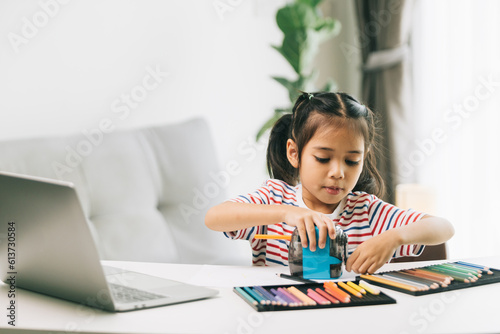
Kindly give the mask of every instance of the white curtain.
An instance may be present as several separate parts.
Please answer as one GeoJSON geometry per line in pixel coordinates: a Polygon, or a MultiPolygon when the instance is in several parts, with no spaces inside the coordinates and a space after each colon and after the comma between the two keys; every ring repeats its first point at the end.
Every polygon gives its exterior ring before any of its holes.
{"type": "Polygon", "coordinates": [[[432,186],[436,194],[436,214],[449,219],[454,225],[456,234],[448,243],[449,258],[461,258],[500,255],[500,218],[497,210],[500,204],[500,1],[492,0],[418,0],[416,4],[412,42],[414,71],[414,108],[417,132],[416,148],[399,161],[405,173],[415,175],[419,183],[432,186]]]}

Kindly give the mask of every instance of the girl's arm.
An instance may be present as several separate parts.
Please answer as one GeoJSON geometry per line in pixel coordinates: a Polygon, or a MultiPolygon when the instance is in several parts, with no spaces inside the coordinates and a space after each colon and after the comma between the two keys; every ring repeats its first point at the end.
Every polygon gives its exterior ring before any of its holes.
{"type": "Polygon", "coordinates": [[[260,225],[270,225],[285,222],[289,225],[297,227],[303,247],[307,247],[308,239],[310,243],[310,248],[313,252],[316,248],[315,225],[319,230],[319,236],[318,243],[320,248],[325,248],[327,235],[334,239],[335,235],[335,230],[333,222],[327,216],[322,213],[303,208],[287,205],[272,205],[229,202],[225,202],[210,208],[205,217],[205,225],[214,231],[229,232],[260,225]]]}
{"type": "Polygon", "coordinates": [[[373,273],[390,259],[398,247],[409,244],[434,245],[442,243],[450,239],[454,233],[454,228],[448,221],[442,218],[430,216],[425,216],[422,219],[414,223],[388,230],[360,244],[350,257],[346,263],[346,270],[358,273],[373,273]]]}
{"type": "Polygon", "coordinates": [[[442,218],[426,215],[419,221],[415,223],[400,227],[395,229],[398,232],[401,245],[413,244],[430,245],[435,245],[440,244],[450,239],[454,234],[454,229],[451,223],[442,218]]]}

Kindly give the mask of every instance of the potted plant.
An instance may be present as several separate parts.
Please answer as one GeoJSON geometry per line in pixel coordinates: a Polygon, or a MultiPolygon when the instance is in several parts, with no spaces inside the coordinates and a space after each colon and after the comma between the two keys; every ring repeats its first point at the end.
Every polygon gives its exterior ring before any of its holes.
{"type": "MultiPolygon", "coordinates": [[[[331,18],[324,18],[318,6],[322,0],[294,0],[278,10],[276,18],[277,25],[284,34],[283,41],[281,46],[271,46],[275,49],[288,61],[297,75],[295,79],[289,79],[282,77],[275,76],[271,77],[287,89],[291,104],[287,107],[274,109],[274,113],[270,119],[266,121],[257,134],[257,141],[284,113],[291,113],[293,105],[301,91],[315,91],[315,83],[318,73],[313,67],[313,63],[319,49],[320,44],[338,34],[341,27],[340,22],[331,18]]],[[[326,91],[330,91],[335,88],[335,82],[330,78],[321,90],[326,91]]]]}

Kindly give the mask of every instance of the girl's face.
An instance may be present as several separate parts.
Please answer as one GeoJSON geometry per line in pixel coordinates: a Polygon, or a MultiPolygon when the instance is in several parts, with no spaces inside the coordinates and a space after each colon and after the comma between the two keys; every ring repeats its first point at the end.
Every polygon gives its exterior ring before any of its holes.
{"type": "Polygon", "coordinates": [[[299,168],[299,175],[303,191],[302,196],[307,207],[313,210],[328,214],[333,212],[343,198],[355,187],[363,168],[364,154],[364,139],[362,135],[353,130],[348,126],[334,127],[326,125],[318,128],[308,143],[304,146],[299,165],[298,153],[296,143],[289,138],[287,145],[287,153],[289,161],[295,168],[299,168]]]}

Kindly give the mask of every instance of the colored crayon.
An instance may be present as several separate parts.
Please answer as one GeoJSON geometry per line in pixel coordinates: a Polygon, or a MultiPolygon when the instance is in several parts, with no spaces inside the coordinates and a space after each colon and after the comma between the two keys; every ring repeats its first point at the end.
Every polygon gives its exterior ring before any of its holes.
{"type": "Polygon", "coordinates": [[[432,289],[437,289],[440,285],[440,284],[433,280],[428,279],[407,273],[405,272],[400,271],[398,272],[390,272],[393,274],[402,278],[403,278],[427,285],[428,286],[432,289]]]}
{"type": "Polygon", "coordinates": [[[446,263],[449,265],[459,268],[473,270],[471,271],[480,275],[479,277],[480,277],[486,272],[478,268],[468,267],[466,265],[455,263],[446,263]]]}
{"type": "Polygon", "coordinates": [[[385,274],[379,276],[381,277],[405,284],[410,286],[414,286],[417,290],[422,291],[426,291],[430,289],[431,288],[427,285],[421,283],[417,283],[413,281],[403,278],[401,278],[397,276],[392,273],[383,273],[385,274]]]}
{"type": "Polygon", "coordinates": [[[316,301],[318,304],[325,305],[331,304],[331,301],[330,301],[326,299],[322,296],[313,290],[309,288],[307,291],[307,296],[316,301]]]}
{"type": "Polygon", "coordinates": [[[471,267],[464,265],[463,265],[456,263],[448,263],[446,264],[451,265],[455,267],[471,270],[476,273],[481,274],[482,274],[483,271],[478,268],[471,267]]]}
{"type": "Polygon", "coordinates": [[[308,305],[313,306],[318,304],[312,299],[305,294],[294,286],[291,286],[285,289],[288,291],[301,300],[302,300],[305,305],[308,305]]]}
{"type": "Polygon", "coordinates": [[[398,282],[385,278],[380,277],[371,275],[360,275],[360,277],[368,280],[388,285],[406,290],[412,291],[414,292],[418,290],[415,286],[412,286],[398,282]]]}
{"type": "Polygon", "coordinates": [[[277,290],[276,290],[272,288],[270,290],[271,295],[272,293],[274,297],[278,302],[278,305],[287,306],[288,306],[289,302],[280,295],[277,290]]]}
{"type": "Polygon", "coordinates": [[[350,301],[350,295],[338,288],[334,283],[332,284],[326,284],[329,283],[333,283],[331,282],[326,282],[325,281],[324,286],[325,291],[332,295],[335,298],[344,303],[349,303],[350,301]]]}
{"type": "Polygon", "coordinates": [[[443,273],[434,272],[432,271],[426,270],[427,267],[422,267],[424,268],[420,268],[412,269],[412,271],[416,271],[420,273],[424,273],[427,275],[433,276],[437,278],[442,279],[449,284],[453,279],[453,277],[443,273]]]}
{"type": "Polygon", "coordinates": [[[467,274],[480,278],[482,275],[475,270],[463,268],[463,267],[456,266],[452,264],[446,263],[444,263],[439,266],[443,267],[448,268],[467,274]]]}
{"type": "Polygon", "coordinates": [[[287,299],[291,301],[291,305],[292,304],[295,306],[302,306],[303,304],[303,302],[294,296],[283,288],[278,288],[278,292],[282,294],[284,297],[285,295],[287,299]]]}
{"type": "Polygon", "coordinates": [[[437,282],[441,284],[448,284],[450,278],[447,276],[437,276],[430,272],[425,271],[421,270],[412,269],[408,269],[406,270],[402,270],[401,272],[419,277],[420,277],[431,280],[437,282]]]}
{"type": "Polygon", "coordinates": [[[280,235],[269,235],[261,234],[257,234],[253,237],[256,239],[271,239],[284,240],[291,241],[292,236],[280,235]]]}
{"type": "Polygon", "coordinates": [[[464,265],[477,268],[488,274],[493,274],[493,272],[488,267],[480,265],[470,263],[462,261],[457,261],[458,264],[464,265]]]}
{"type": "Polygon", "coordinates": [[[453,273],[461,274],[467,277],[470,277],[470,279],[475,281],[479,278],[473,273],[469,271],[465,272],[460,269],[450,267],[445,264],[439,264],[437,265],[430,266],[433,268],[437,268],[450,271],[452,273],[453,273]]]}
{"type": "Polygon", "coordinates": [[[366,290],[361,287],[360,286],[355,284],[354,282],[350,281],[349,281],[345,284],[349,285],[349,286],[363,294],[366,294],[366,290]]]}
{"type": "Polygon", "coordinates": [[[398,272],[388,272],[383,274],[384,276],[386,275],[390,275],[391,277],[398,278],[404,280],[410,284],[410,283],[416,285],[416,286],[421,285],[425,290],[429,290],[431,288],[437,288],[440,286],[434,282],[419,280],[422,278],[420,278],[402,273],[397,271],[398,272]]]}
{"type": "Polygon", "coordinates": [[[279,289],[278,287],[278,291],[282,292],[284,294],[289,298],[294,301],[294,302],[297,306],[301,306],[305,304],[302,301],[292,294],[285,289],[280,287],[279,289]]]}
{"type": "Polygon", "coordinates": [[[424,270],[429,271],[446,274],[447,275],[453,277],[453,279],[461,282],[470,283],[472,277],[460,273],[454,272],[450,270],[445,269],[432,266],[428,266],[430,267],[421,268],[424,270]]]}
{"type": "Polygon", "coordinates": [[[294,300],[290,298],[282,292],[272,288],[271,291],[276,297],[281,299],[284,300],[287,305],[293,307],[298,306],[298,304],[294,300]]]}
{"type": "MultiPolygon", "coordinates": [[[[243,287],[244,290],[255,299],[259,301],[259,303],[264,305],[267,304],[268,304],[268,300],[265,298],[259,293],[253,289],[249,287],[243,287]]],[[[270,300],[269,303],[270,305],[270,300]]]]}
{"type": "Polygon", "coordinates": [[[449,276],[441,274],[423,270],[419,268],[420,269],[415,269],[403,270],[403,272],[407,272],[407,273],[419,276],[433,280],[437,281],[438,282],[443,286],[448,286],[453,278],[449,276]]]}
{"type": "Polygon", "coordinates": [[[374,286],[365,281],[361,280],[359,282],[359,286],[366,290],[368,292],[374,295],[378,295],[380,294],[380,290],[374,286]]]}
{"type": "Polygon", "coordinates": [[[336,289],[338,290],[341,295],[350,299],[350,295],[339,288],[338,288],[337,284],[331,281],[326,281],[328,282],[324,282],[324,287],[325,285],[335,290],[336,289]]]}
{"type": "Polygon", "coordinates": [[[348,303],[351,301],[350,298],[345,297],[339,294],[340,289],[337,288],[333,289],[332,287],[326,286],[324,287],[324,291],[331,295],[336,299],[343,303],[348,303]]]}
{"type": "Polygon", "coordinates": [[[255,305],[259,304],[259,301],[256,300],[242,289],[239,287],[235,287],[235,289],[240,296],[244,298],[244,300],[245,300],[251,304],[251,305],[255,305]]]}
{"type": "Polygon", "coordinates": [[[362,298],[362,293],[357,290],[347,285],[346,283],[339,281],[338,284],[338,286],[342,288],[353,295],[359,298],[362,298]]]}
{"type": "Polygon", "coordinates": [[[331,295],[324,291],[319,288],[316,288],[315,291],[326,299],[335,304],[339,304],[340,302],[340,301],[336,299],[331,295]]]}
{"type": "Polygon", "coordinates": [[[266,305],[272,304],[273,300],[274,300],[273,298],[269,299],[267,296],[254,286],[255,287],[252,287],[254,293],[258,294],[261,298],[262,297],[266,305]]]}
{"type": "Polygon", "coordinates": [[[271,304],[274,305],[278,304],[278,302],[274,296],[262,287],[260,286],[254,286],[253,289],[258,291],[265,298],[270,301],[271,304]]]}

